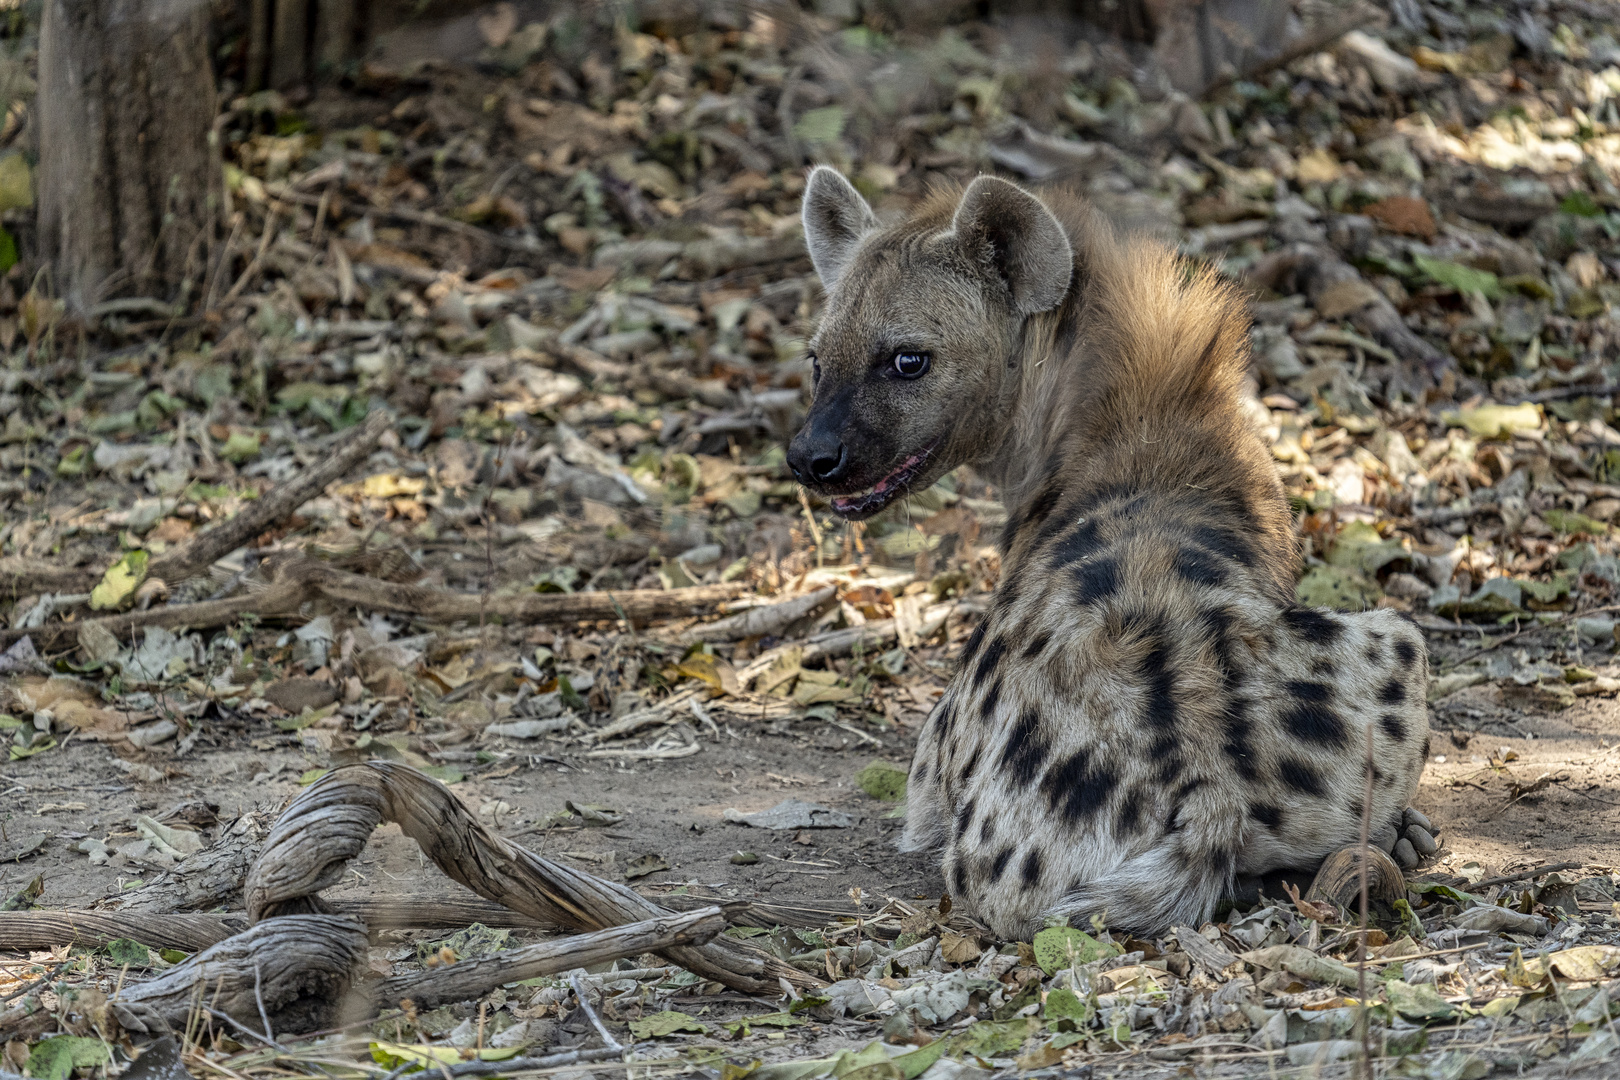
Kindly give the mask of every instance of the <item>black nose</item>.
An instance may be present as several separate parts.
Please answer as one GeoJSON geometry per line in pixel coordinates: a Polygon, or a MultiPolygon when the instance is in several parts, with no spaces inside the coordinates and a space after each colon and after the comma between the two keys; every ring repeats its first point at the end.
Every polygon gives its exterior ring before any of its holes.
{"type": "Polygon", "coordinates": [[[808,484],[812,483],[827,484],[835,483],[845,476],[849,467],[849,455],[843,443],[835,437],[806,429],[795,438],[789,448],[787,458],[790,469],[800,483],[808,484]]]}

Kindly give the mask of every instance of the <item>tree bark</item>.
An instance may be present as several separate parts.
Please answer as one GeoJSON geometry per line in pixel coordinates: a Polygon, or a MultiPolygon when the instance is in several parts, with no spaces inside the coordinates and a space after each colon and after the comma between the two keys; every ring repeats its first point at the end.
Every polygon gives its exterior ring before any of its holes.
{"type": "Polygon", "coordinates": [[[219,210],[221,170],[209,137],[216,110],[216,93],[208,49],[208,5],[190,0],[46,0],[39,53],[40,207],[41,257],[52,266],[56,290],[78,313],[116,293],[175,298],[203,277],[219,210]]]}

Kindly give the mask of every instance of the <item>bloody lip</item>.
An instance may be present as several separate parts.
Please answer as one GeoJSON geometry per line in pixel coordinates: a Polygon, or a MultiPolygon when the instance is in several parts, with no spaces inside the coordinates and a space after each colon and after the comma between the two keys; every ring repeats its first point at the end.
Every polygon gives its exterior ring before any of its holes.
{"type": "Polygon", "coordinates": [[[870,490],[846,496],[837,496],[830,499],[833,510],[841,516],[867,516],[881,510],[903,490],[908,488],[911,481],[931,457],[936,444],[932,444],[911,456],[877,482],[870,490]]]}

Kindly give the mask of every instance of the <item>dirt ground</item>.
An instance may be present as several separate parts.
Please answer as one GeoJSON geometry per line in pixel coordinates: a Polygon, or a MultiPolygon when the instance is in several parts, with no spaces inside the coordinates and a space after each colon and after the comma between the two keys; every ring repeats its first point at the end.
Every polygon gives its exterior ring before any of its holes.
{"type": "MultiPolygon", "coordinates": [[[[702,751],[686,759],[618,764],[582,758],[577,751],[553,746],[544,754],[513,747],[510,759],[473,771],[452,790],[505,836],[544,855],[574,861],[583,869],[613,878],[642,856],[660,855],[670,866],[634,880],[649,895],[683,885],[729,897],[837,905],[857,886],[867,896],[937,901],[944,884],[929,859],[895,850],[901,823],[889,806],[862,793],[851,778],[874,758],[908,768],[916,725],[861,737],[816,720],[749,722],[733,718],[700,739],[702,751]],[[854,827],[790,831],[762,830],[727,821],[723,813],[764,811],[789,797],[809,801],[857,817],[854,827]],[[609,808],[623,817],[613,825],[547,824],[569,802],[609,808]],[[738,864],[737,853],[752,853],[758,861],[738,864]]],[[[1596,870],[1620,866],[1620,701],[1588,697],[1561,711],[1510,704],[1499,687],[1486,685],[1457,691],[1431,710],[1431,754],[1415,804],[1444,830],[1438,865],[1451,870],[1477,864],[1488,876],[1547,863],[1571,862],[1596,870]]],[[[84,836],[117,837],[138,813],[159,814],[176,803],[200,798],[218,806],[222,821],[254,807],[280,807],[300,790],[299,777],[315,764],[294,739],[262,720],[236,727],[227,747],[176,759],[172,747],[147,753],[150,763],[175,766],[184,774],[161,784],[134,783],[104,746],[90,744],[9,764],[0,796],[7,845],[43,832],[49,837],[36,855],[0,864],[0,893],[10,894],[38,873],[45,879],[41,907],[80,908],[141,878],[139,866],[93,866],[75,847],[84,836]]],[[[419,861],[414,845],[391,826],[382,831],[337,892],[383,888],[427,894],[451,884],[419,861]]]]}

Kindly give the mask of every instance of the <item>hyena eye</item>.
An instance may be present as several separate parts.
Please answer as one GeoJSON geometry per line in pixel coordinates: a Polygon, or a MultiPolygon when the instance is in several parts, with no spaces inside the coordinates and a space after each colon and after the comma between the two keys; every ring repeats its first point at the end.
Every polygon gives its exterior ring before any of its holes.
{"type": "Polygon", "coordinates": [[[898,352],[893,359],[893,369],[898,376],[907,379],[915,379],[920,377],[928,371],[930,366],[930,355],[926,353],[910,352],[898,352]]]}

